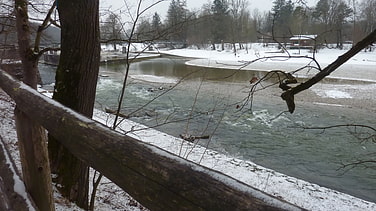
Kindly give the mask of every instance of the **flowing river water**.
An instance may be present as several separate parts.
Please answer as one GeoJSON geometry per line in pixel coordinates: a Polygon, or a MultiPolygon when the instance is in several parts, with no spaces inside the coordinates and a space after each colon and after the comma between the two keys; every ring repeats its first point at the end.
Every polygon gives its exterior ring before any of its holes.
{"type": "MultiPolygon", "coordinates": [[[[363,166],[341,168],[346,164],[363,160],[376,160],[376,144],[359,139],[366,136],[366,129],[345,127],[322,130],[303,129],[302,127],[315,127],[346,124],[358,124],[374,126],[376,114],[369,106],[356,99],[345,99],[339,103],[332,99],[324,100],[311,91],[307,91],[297,102],[296,113],[281,113],[286,110],[286,106],[279,96],[279,89],[271,88],[256,93],[252,105],[243,106],[242,102],[249,96],[249,79],[255,76],[260,77],[263,73],[259,72],[191,67],[185,65],[186,59],[169,57],[170,58],[157,58],[133,63],[130,68],[130,75],[122,108],[122,113],[130,115],[130,119],[147,125],[175,136],[186,134],[197,136],[210,136],[210,139],[200,139],[199,143],[212,149],[254,162],[274,170],[371,201],[376,203],[376,169],[363,166]],[[350,105],[358,102],[359,106],[350,105]]],[[[97,88],[96,107],[100,109],[108,108],[115,110],[117,107],[126,65],[119,64],[105,64],[101,66],[97,88]]],[[[54,67],[41,65],[43,81],[47,84],[53,82],[54,67]]],[[[331,82],[317,87],[325,89],[354,89],[354,84],[345,86],[336,82],[331,82]]],[[[356,90],[375,88],[373,84],[358,83],[356,90]]]]}

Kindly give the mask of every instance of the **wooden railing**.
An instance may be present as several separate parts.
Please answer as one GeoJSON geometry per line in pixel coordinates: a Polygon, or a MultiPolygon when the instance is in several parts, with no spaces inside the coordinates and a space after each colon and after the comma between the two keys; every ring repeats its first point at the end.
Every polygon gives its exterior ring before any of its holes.
{"type": "Polygon", "coordinates": [[[44,127],[76,156],[110,179],[142,204],[152,210],[302,210],[302,209],[263,192],[223,174],[183,159],[159,148],[114,131],[99,123],[85,117],[63,106],[49,98],[42,95],[35,90],[14,79],[5,72],[0,70],[0,86],[16,103],[18,108],[44,127]]]}

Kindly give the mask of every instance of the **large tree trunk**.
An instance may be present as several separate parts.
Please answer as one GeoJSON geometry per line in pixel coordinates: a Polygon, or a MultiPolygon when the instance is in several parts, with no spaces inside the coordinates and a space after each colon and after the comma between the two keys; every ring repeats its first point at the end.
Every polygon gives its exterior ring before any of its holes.
{"type": "MultiPolygon", "coordinates": [[[[39,209],[43,211],[46,210],[54,210],[54,203],[52,194],[51,179],[51,174],[49,166],[47,147],[47,137],[44,129],[16,107],[15,112],[18,140],[24,181],[27,189],[39,209]]],[[[30,47],[30,35],[31,35],[28,18],[27,9],[28,2],[24,0],[16,0],[15,3],[17,33],[20,57],[22,62],[23,72],[23,82],[35,89],[37,88],[38,57],[34,55],[34,53],[30,47]]]]}
{"type": "Polygon", "coordinates": [[[107,177],[145,206],[152,210],[168,211],[173,210],[276,210],[304,210],[278,198],[251,187],[237,180],[179,157],[152,145],[133,138],[125,134],[121,134],[99,123],[80,115],[68,108],[57,105],[54,101],[12,79],[5,71],[0,71],[0,85],[14,100],[24,112],[31,113],[31,117],[44,126],[53,135],[57,137],[71,152],[107,177]]]}
{"type": "MultiPolygon", "coordinates": [[[[61,53],[56,75],[56,84],[53,98],[68,107],[88,117],[92,116],[94,106],[97,77],[99,69],[100,50],[99,25],[99,0],[84,0],[80,1],[74,0],[58,1],[58,9],[61,25],[61,53]]],[[[50,137],[49,144],[49,150],[50,154],[52,171],[58,175],[57,182],[62,185],[61,192],[71,200],[76,202],[82,208],[87,209],[88,203],[88,166],[76,158],[63,146],[53,138],[50,137]]]]}

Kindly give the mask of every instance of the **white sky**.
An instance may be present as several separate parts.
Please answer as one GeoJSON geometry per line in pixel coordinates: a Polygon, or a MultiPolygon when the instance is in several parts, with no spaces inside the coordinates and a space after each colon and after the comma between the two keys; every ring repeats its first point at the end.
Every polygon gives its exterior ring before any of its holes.
{"type": "MultiPolygon", "coordinates": [[[[131,7],[135,7],[138,1],[139,0],[100,0],[101,4],[101,7],[107,7],[111,5],[113,9],[117,9],[122,7],[122,11],[125,11],[124,2],[127,2],[131,7]]],[[[248,0],[249,4],[249,10],[252,11],[256,8],[260,10],[262,12],[271,10],[273,3],[274,0],[248,0]]],[[[157,11],[163,20],[166,16],[167,11],[171,0],[165,0],[152,8],[149,13],[152,14],[157,11]]],[[[205,4],[209,2],[213,2],[213,0],[187,0],[187,6],[189,10],[198,10],[205,4]]],[[[142,4],[144,8],[154,2],[156,2],[159,0],[142,0],[142,4]]],[[[318,0],[308,0],[308,6],[314,6],[318,0]]]]}

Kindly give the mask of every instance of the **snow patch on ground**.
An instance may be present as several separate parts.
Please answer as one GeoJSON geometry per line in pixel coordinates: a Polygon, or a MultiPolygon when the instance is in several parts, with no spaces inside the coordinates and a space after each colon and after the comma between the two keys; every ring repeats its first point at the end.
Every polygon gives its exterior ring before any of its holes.
{"type": "MultiPolygon", "coordinates": [[[[346,52],[346,50],[332,49],[319,49],[317,53],[313,54],[310,50],[291,50],[284,52],[275,48],[265,48],[259,43],[250,44],[249,50],[238,50],[237,52],[229,51],[216,51],[204,49],[203,50],[191,49],[177,49],[160,52],[164,54],[194,58],[186,63],[191,66],[212,67],[212,68],[229,69],[254,70],[260,71],[281,70],[287,72],[295,71],[304,66],[312,66],[313,68],[304,68],[294,74],[296,76],[302,78],[310,77],[318,72],[315,68],[323,69],[339,57],[346,52]]],[[[376,51],[370,52],[361,51],[331,74],[328,78],[342,79],[361,80],[372,82],[376,82],[376,69],[374,68],[376,64],[376,51]]]]}
{"type": "Polygon", "coordinates": [[[2,141],[0,141],[0,144],[2,148],[3,148],[5,153],[4,153],[6,161],[6,163],[9,167],[13,174],[14,186],[13,188],[15,193],[16,193],[24,199],[28,207],[29,211],[33,211],[35,210],[29,198],[27,192],[26,194],[26,189],[24,184],[20,177],[18,175],[10,158],[8,153],[5,151],[6,147],[2,141]]]}
{"type": "MultiPolygon", "coordinates": [[[[126,120],[121,125],[119,129],[123,131],[131,131],[129,134],[136,138],[159,147],[187,159],[226,174],[261,190],[309,210],[376,210],[376,204],[333,190],[276,172],[258,165],[250,161],[242,160],[213,151],[200,146],[195,143],[188,143],[183,140],[126,120]]],[[[195,58],[200,58],[200,60],[189,61],[191,65],[225,68],[231,67],[238,69],[240,68],[265,71],[275,69],[290,71],[309,63],[310,59],[278,58],[259,59],[263,57],[288,56],[285,52],[277,52],[275,48],[265,48],[260,44],[252,44],[248,50],[237,51],[239,52],[189,49],[179,49],[161,52],[167,54],[195,58]]],[[[103,177],[96,199],[96,210],[146,210],[121,189],[107,179],[103,177]]],[[[338,70],[333,73],[330,77],[376,81],[375,64],[376,52],[362,52],[354,57],[338,70]]],[[[0,91],[0,134],[5,142],[13,158],[19,158],[13,115],[14,103],[0,91]]],[[[332,98],[353,98],[348,89],[361,91],[361,86],[352,87],[346,86],[338,87],[330,87],[330,84],[311,88],[317,95],[332,98]]],[[[314,56],[320,65],[324,67],[332,62],[345,52],[335,49],[322,49],[314,56]]],[[[55,187],[56,210],[60,211],[67,210],[81,210],[74,205],[68,202],[58,194],[55,187]]],[[[175,79],[153,76],[137,75],[134,79],[160,83],[176,83],[175,79]]],[[[99,111],[95,111],[95,119],[110,126],[113,120],[112,116],[99,111]]],[[[310,52],[302,50],[299,55],[297,51],[290,51],[291,55],[313,56],[310,52]]],[[[15,161],[18,171],[22,171],[19,159],[15,161]]],[[[308,71],[300,75],[305,76],[315,73],[308,71]]],[[[94,176],[93,170],[90,177],[94,176]]],[[[365,85],[363,89],[369,89],[365,85]]]]}
{"type": "MultiPolygon", "coordinates": [[[[128,120],[124,120],[118,129],[121,132],[125,132],[129,135],[148,143],[152,144],[191,161],[226,174],[251,186],[289,202],[310,210],[376,210],[376,204],[333,190],[292,177],[282,174],[270,169],[265,168],[249,161],[239,159],[211,150],[205,148],[195,143],[191,143],[158,131],[128,120]]],[[[94,119],[108,125],[112,125],[113,119],[112,115],[106,114],[97,110],[94,119]]]]}
{"type": "Polygon", "coordinates": [[[334,99],[341,98],[352,98],[350,94],[346,92],[338,90],[314,90],[315,93],[321,97],[328,98],[336,98],[334,99]]]}
{"type": "Polygon", "coordinates": [[[130,75],[129,77],[133,79],[149,82],[156,83],[174,84],[178,82],[178,80],[176,79],[164,77],[151,75],[130,75]]]}

